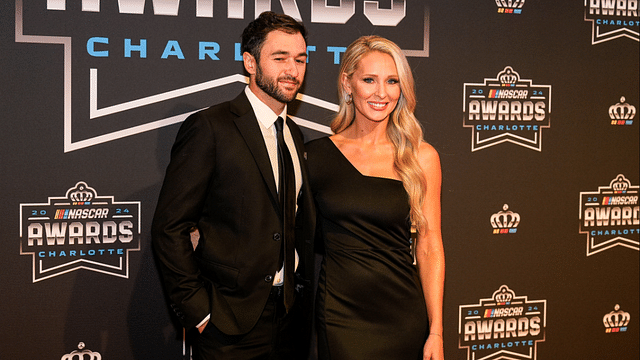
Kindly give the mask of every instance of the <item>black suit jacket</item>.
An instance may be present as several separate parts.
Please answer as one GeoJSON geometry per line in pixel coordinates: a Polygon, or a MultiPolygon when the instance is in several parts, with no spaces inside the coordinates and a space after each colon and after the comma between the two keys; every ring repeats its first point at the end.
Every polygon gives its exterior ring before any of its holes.
{"type": "MultiPolygon", "coordinates": [[[[217,105],[189,116],[181,126],[171,152],[171,158],[159,198],[152,226],[152,242],[163,282],[172,306],[185,328],[193,328],[210,313],[210,322],[223,332],[232,335],[247,333],[256,323],[265,305],[272,287],[273,276],[281,267],[279,260],[282,238],[281,215],[274,177],[264,140],[255,114],[243,91],[235,100],[217,105]],[[189,233],[196,227],[200,233],[199,243],[194,252],[189,233]]],[[[298,273],[304,288],[301,298],[310,320],[312,298],[310,280],[313,275],[313,236],[315,224],[315,212],[309,186],[305,162],[303,136],[296,124],[288,118],[287,123],[291,131],[301,164],[303,182],[298,199],[298,210],[296,222],[296,249],[300,258],[298,273]]]]}

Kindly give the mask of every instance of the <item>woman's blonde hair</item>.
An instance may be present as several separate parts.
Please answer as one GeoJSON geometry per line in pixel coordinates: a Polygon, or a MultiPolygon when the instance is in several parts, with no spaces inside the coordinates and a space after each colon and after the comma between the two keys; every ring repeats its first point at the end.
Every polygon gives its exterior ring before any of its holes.
{"type": "Polygon", "coordinates": [[[355,108],[351,100],[351,95],[346,92],[342,85],[343,72],[350,79],[364,56],[373,51],[377,51],[389,55],[393,58],[398,72],[401,94],[395,109],[391,112],[386,132],[387,136],[394,146],[394,167],[399,175],[408,194],[411,209],[410,218],[418,231],[426,229],[426,219],[423,210],[423,205],[427,186],[422,169],[418,161],[417,154],[420,145],[423,140],[423,132],[420,124],[414,115],[416,100],[414,85],[414,81],[410,67],[402,51],[396,44],[389,40],[378,36],[362,36],[349,46],[344,54],[338,80],[339,109],[337,115],[331,123],[331,130],[336,134],[342,132],[352,124],[355,118],[355,108]]]}

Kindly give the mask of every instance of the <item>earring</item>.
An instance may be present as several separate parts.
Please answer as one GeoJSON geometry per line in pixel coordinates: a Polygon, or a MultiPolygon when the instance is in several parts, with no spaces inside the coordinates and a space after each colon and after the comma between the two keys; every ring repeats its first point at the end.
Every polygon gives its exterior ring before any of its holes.
{"type": "Polygon", "coordinates": [[[347,94],[346,104],[349,105],[351,105],[353,101],[352,94],[347,94]]]}

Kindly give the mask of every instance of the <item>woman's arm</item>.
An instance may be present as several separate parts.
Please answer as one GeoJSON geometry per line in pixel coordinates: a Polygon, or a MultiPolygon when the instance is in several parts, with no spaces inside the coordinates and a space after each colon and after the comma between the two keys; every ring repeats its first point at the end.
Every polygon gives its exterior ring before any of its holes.
{"type": "Polygon", "coordinates": [[[428,360],[444,360],[443,347],[443,323],[442,319],[445,270],[445,260],[441,229],[441,168],[438,153],[430,144],[423,143],[420,148],[418,159],[423,170],[427,185],[427,191],[424,201],[423,210],[427,223],[419,230],[416,251],[417,264],[426,304],[429,321],[429,336],[424,346],[423,359],[428,360]]]}

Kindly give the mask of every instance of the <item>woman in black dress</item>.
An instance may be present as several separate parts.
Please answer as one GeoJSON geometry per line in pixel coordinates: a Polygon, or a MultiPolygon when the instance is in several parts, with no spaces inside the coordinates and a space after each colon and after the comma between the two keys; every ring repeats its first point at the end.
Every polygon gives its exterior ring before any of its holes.
{"type": "Polygon", "coordinates": [[[367,359],[386,360],[443,359],[442,327],[442,303],[444,279],[444,255],[440,226],[440,202],[441,174],[439,156],[433,147],[423,141],[421,127],[413,114],[416,102],[411,70],[400,48],[391,41],[375,36],[358,38],[344,54],[338,82],[340,109],[331,126],[334,136],[313,140],[306,146],[311,187],[316,200],[319,217],[319,227],[325,249],[319,285],[316,316],[320,359],[345,360],[367,359]],[[417,230],[414,258],[411,252],[411,225],[417,230]]]}

